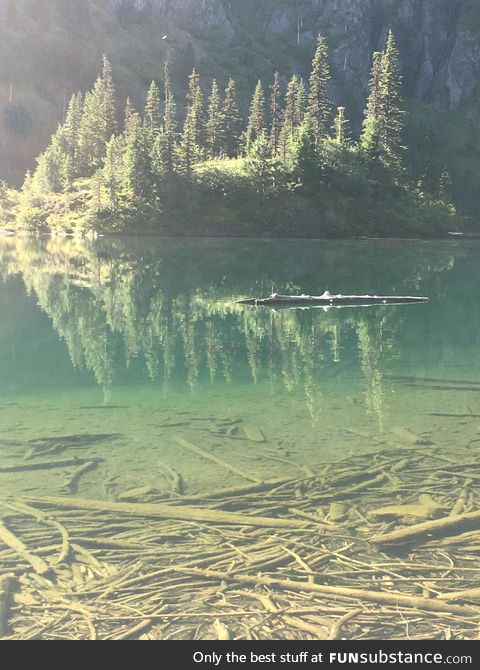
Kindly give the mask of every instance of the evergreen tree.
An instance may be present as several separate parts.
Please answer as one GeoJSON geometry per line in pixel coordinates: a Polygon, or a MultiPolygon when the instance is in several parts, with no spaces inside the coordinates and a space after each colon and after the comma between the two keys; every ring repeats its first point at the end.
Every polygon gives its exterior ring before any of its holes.
{"type": "Polygon", "coordinates": [[[187,114],[179,142],[176,148],[176,160],[178,172],[190,180],[192,176],[194,164],[201,158],[201,150],[197,142],[197,130],[196,115],[194,110],[190,109],[187,114]]]}
{"type": "Polygon", "coordinates": [[[227,156],[231,158],[238,157],[241,132],[241,118],[238,110],[236,96],[236,87],[234,79],[230,79],[225,90],[225,96],[222,111],[224,146],[224,151],[227,156]]]}
{"type": "Polygon", "coordinates": [[[270,193],[275,189],[276,181],[279,175],[279,164],[277,159],[271,157],[271,145],[264,130],[253,142],[250,147],[245,164],[246,173],[251,179],[253,185],[257,192],[266,195],[270,193]]]}
{"type": "Polygon", "coordinates": [[[169,67],[166,62],[164,72],[164,91],[165,95],[164,102],[163,133],[162,143],[165,142],[165,168],[167,173],[171,175],[174,171],[175,151],[177,133],[176,116],[176,106],[172,90],[169,67]]]}
{"type": "Polygon", "coordinates": [[[32,180],[34,189],[39,193],[60,192],[64,191],[68,185],[68,147],[65,126],[59,126],[57,130],[53,135],[50,144],[44,152],[37,160],[37,168],[32,180]]]}
{"type": "Polygon", "coordinates": [[[154,80],[152,82],[148,91],[145,112],[145,122],[149,133],[153,142],[162,124],[161,113],[161,104],[160,91],[154,80]]]}
{"type": "Polygon", "coordinates": [[[258,80],[251,103],[247,128],[244,137],[244,143],[247,154],[249,152],[254,142],[262,136],[265,132],[265,102],[263,88],[261,81],[258,80]]]}
{"type": "Polygon", "coordinates": [[[315,140],[317,145],[327,136],[328,130],[328,121],[330,113],[330,102],[328,98],[327,91],[330,75],[328,60],[328,50],[325,38],[319,35],[318,38],[316,51],[312,63],[307,111],[313,122],[315,136],[315,140]]]}
{"type": "Polygon", "coordinates": [[[124,114],[124,124],[123,128],[125,137],[128,138],[130,135],[134,127],[139,121],[139,116],[133,106],[129,96],[127,99],[124,114]]]}
{"type": "Polygon", "coordinates": [[[382,73],[382,54],[376,51],[373,55],[369,86],[369,95],[364,116],[363,127],[361,139],[361,145],[368,155],[373,158],[378,157],[379,153],[379,129],[378,125],[379,117],[379,108],[380,92],[382,73]]]}
{"type": "Polygon", "coordinates": [[[187,107],[187,116],[195,144],[199,150],[203,148],[205,138],[204,130],[203,96],[200,85],[200,77],[194,68],[188,80],[187,107]]]}
{"type": "Polygon", "coordinates": [[[125,141],[122,136],[113,136],[107,143],[103,169],[103,183],[108,196],[108,207],[114,211],[118,208],[119,197],[122,189],[124,174],[124,163],[125,141]]]}
{"type": "Polygon", "coordinates": [[[96,81],[92,89],[85,97],[82,120],[80,125],[79,140],[82,157],[83,169],[85,174],[92,174],[101,164],[105,154],[106,144],[115,132],[116,128],[115,92],[110,63],[104,55],[102,73],[96,81]]]}
{"type": "Polygon", "coordinates": [[[83,111],[83,96],[81,92],[74,94],[71,99],[69,104],[64,126],[65,130],[65,136],[67,147],[67,179],[69,183],[76,177],[80,176],[79,163],[80,141],[80,129],[83,111]]]}
{"type": "Polygon", "coordinates": [[[382,56],[381,71],[381,82],[379,99],[378,114],[380,154],[380,159],[384,164],[398,179],[403,171],[403,163],[405,148],[403,143],[404,121],[405,113],[402,92],[402,80],[398,66],[398,55],[392,31],[389,31],[386,48],[382,56]]]}
{"type": "Polygon", "coordinates": [[[278,72],[275,72],[273,83],[271,87],[270,108],[270,142],[272,155],[276,155],[278,151],[280,136],[282,125],[282,114],[280,98],[280,80],[278,72]]]}
{"type": "Polygon", "coordinates": [[[132,196],[137,198],[141,198],[149,202],[153,201],[155,194],[154,188],[155,182],[155,177],[153,171],[151,156],[151,147],[149,134],[147,129],[143,123],[136,123],[127,141],[127,145],[124,160],[124,173],[126,186],[132,196]]]}
{"type": "Polygon", "coordinates": [[[212,88],[208,103],[208,108],[207,119],[205,129],[207,157],[211,159],[220,156],[223,144],[223,136],[224,126],[218,87],[215,78],[212,83],[212,88]]]}
{"type": "Polygon", "coordinates": [[[297,90],[297,96],[295,110],[295,125],[298,129],[300,127],[304,120],[306,110],[307,100],[306,92],[304,83],[302,78],[299,79],[297,90]]]}
{"type": "Polygon", "coordinates": [[[403,162],[404,148],[402,139],[404,127],[404,104],[401,90],[402,86],[401,79],[398,68],[398,52],[396,48],[393,35],[390,30],[385,50],[380,54],[374,53],[370,84],[370,91],[365,114],[361,144],[369,157],[374,160],[378,160],[391,171],[398,180],[403,172],[403,162]]]}
{"type": "Polygon", "coordinates": [[[345,145],[349,140],[349,123],[345,115],[345,107],[339,106],[337,109],[337,113],[333,124],[334,136],[335,141],[340,145],[345,145]]]}
{"type": "Polygon", "coordinates": [[[314,119],[308,114],[307,114],[297,134],[292,146],[291,157],[293,172],[301,186],[307,190],[311,190],[315,188],[319,180],[321,167],[319,159],[319,149],[316,136],[317,126],[314,119]]]}

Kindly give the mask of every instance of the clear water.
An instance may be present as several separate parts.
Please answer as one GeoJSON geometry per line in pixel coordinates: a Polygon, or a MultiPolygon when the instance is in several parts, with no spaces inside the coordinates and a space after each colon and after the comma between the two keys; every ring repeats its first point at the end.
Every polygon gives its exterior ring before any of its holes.
{"type": "MultiPolygon", "coordinates": [[[[293,463],[310,467],[372,449],[372,444],[394,449],[390,431],[400,426],[431,439],[444,451],[478,438],[478,422],[437,415],[480,413],[480,263],[480,246],[477,242],[361,241],[168,240],[127,238],[111,240],[0,240],[0,462],[11,463],[14,446],[67,436],[92,436],[89,454],[102,458],[102,466],[84,474],[77,483],[76,496],[109,500],[124,491],[147,485],[161,491],[170,487],[162,463],[181,473],[188,495],[243,482],[237,476],[181,448],[175,438],[183,437],[230,460],[237,467],[259,478],[294,475],[293,463]],[[324,292],[424,295],[432,298],[428,304],[279,311],[235,305],[236,298],[266,296],[271,292],[324,292]]],[[[65,472],[47,471],[0,474],[2,492],[24,495],[67,495],[61,486],[65,472]]],[[[70,456],[83,455],[72,447],[70,456]]]]}

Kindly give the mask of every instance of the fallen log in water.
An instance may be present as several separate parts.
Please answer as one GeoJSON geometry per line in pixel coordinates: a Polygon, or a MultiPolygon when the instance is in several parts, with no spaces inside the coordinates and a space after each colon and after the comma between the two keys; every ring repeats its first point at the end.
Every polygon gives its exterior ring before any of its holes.
{"type": "Polygon", "coordinates": [[[468,530],[476,529],[480,528],[480,512],[476,511],[456,516],[450,516],[431,521],[424,522],[403,528],[384,534],[375,535],[370,538],[371,543],[383,545],[388,544],[401,544],[415,542],[422,540],[426,540],[437,537],[460,534],[468,530]]]}
{"type": "Polygon", "coordinates": [[[289,306],[293,307],[312,306],[352,306],[350,305],[364,306],[380,304],[399,304],[428,302],[430,298],[422,296],[389,296],[367,295],[349,295],[335,294],[325,291],[321,296],[304,295],[283,295],[274,293],[267,298],[255,298],[238,300],[237,304],[260,306],[289,306]]]}
{"type": "Polygon", "coordinates": [[[268,586],[272,587],[277,586],[290,591],[303,591],[347,598],[353,601],[364,601],[378,604],[408,607],[412,609],[439,612],[449,612],[464,616],[471,616],[478,613],[476,609],[468,606],[454,605],[444,601],[417,596],[410,596],[401,593],[369,590],[354,588],[340,587],[286,579],[273,578],[260,575],[253,575],[235,574],[206,569],[188,568],[172,566],[174,570],[227,582],[231,581],[244,584],[268,586]]]}
{"type": "Polygon", "coordinates": [[[63,497],[37,497],[28,499],[30,503],[37,503],[55,507],[87,510],[93,510],[122,513],[137,516],[204,522],[229,525],[254,526],[272,528],[287,528],[305,531],[310,524],[293,519],[256,516],[190,506],[172,506],[167,504],[127,503],[119,503],[99,500],[63,497]]]}

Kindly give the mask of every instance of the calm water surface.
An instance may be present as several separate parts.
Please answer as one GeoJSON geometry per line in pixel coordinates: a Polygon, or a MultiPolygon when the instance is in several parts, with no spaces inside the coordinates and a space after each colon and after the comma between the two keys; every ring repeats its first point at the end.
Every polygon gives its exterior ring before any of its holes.
{"type": "MultiPolygon", "coordinates": [[[[171,488],[165,464],[181,474],[188,495],[242,482],[236,475],[179,447],[178,437],[214,452],[257,477],[292,476],[292,463],[310,467],[372,450],[378,445],[395,451],[395,430],[403,427],[449,451],[453,444],[466,444],[478,437],[479,421],[438,415],[480,414],[480,246],[477,242],[359,241],[352,242],[124,239],[91,241],[0,241],[0,447],[4,464],[12,458],[12,445],[48,448],[69,436],[70,446],[61,453],[61,459],[84,454],[102,459],[101,466],[83,474],[75,487],[75,494],[83,498],[116,499],[125,491],[151,485],[157,492],[171,488]],[[271,292],[330,292],[428,295],[429,304],[279,311],[235,305],[239,297],[266,296],[271,292]]],[[[16,495],[64,495],[65,471],[0,473],[2,491],[16,495]]]]}

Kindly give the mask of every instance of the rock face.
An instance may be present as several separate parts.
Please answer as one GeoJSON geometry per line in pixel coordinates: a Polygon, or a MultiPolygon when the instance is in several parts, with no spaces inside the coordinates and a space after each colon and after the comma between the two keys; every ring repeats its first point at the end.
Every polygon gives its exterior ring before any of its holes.
{"type": "Polygon", "coordinates": [[[475,0],[354,0],[107,0],[115,12],[153,12],[177,23],[187,29],[192,28],[205,34],[214,30],[217,39],[225,39],[227,44],[246,39],[245,34],[251,32],[264,39],[281,40],[286,49],[291,49],[293,69],[304,70],[305,66],[300,54],[302,45],[312,47],[318,33],[326,34],[329,42],[337,82],[351,85],[357,89],[367,83],[372,51],[382,49],[389,28],[393,28],[402,56],[402,63],[407,91],[410,95],[429,102],[441,109],[456,109],[469,103],[477,92],[480,74],[480,13],[475,0]]]}

